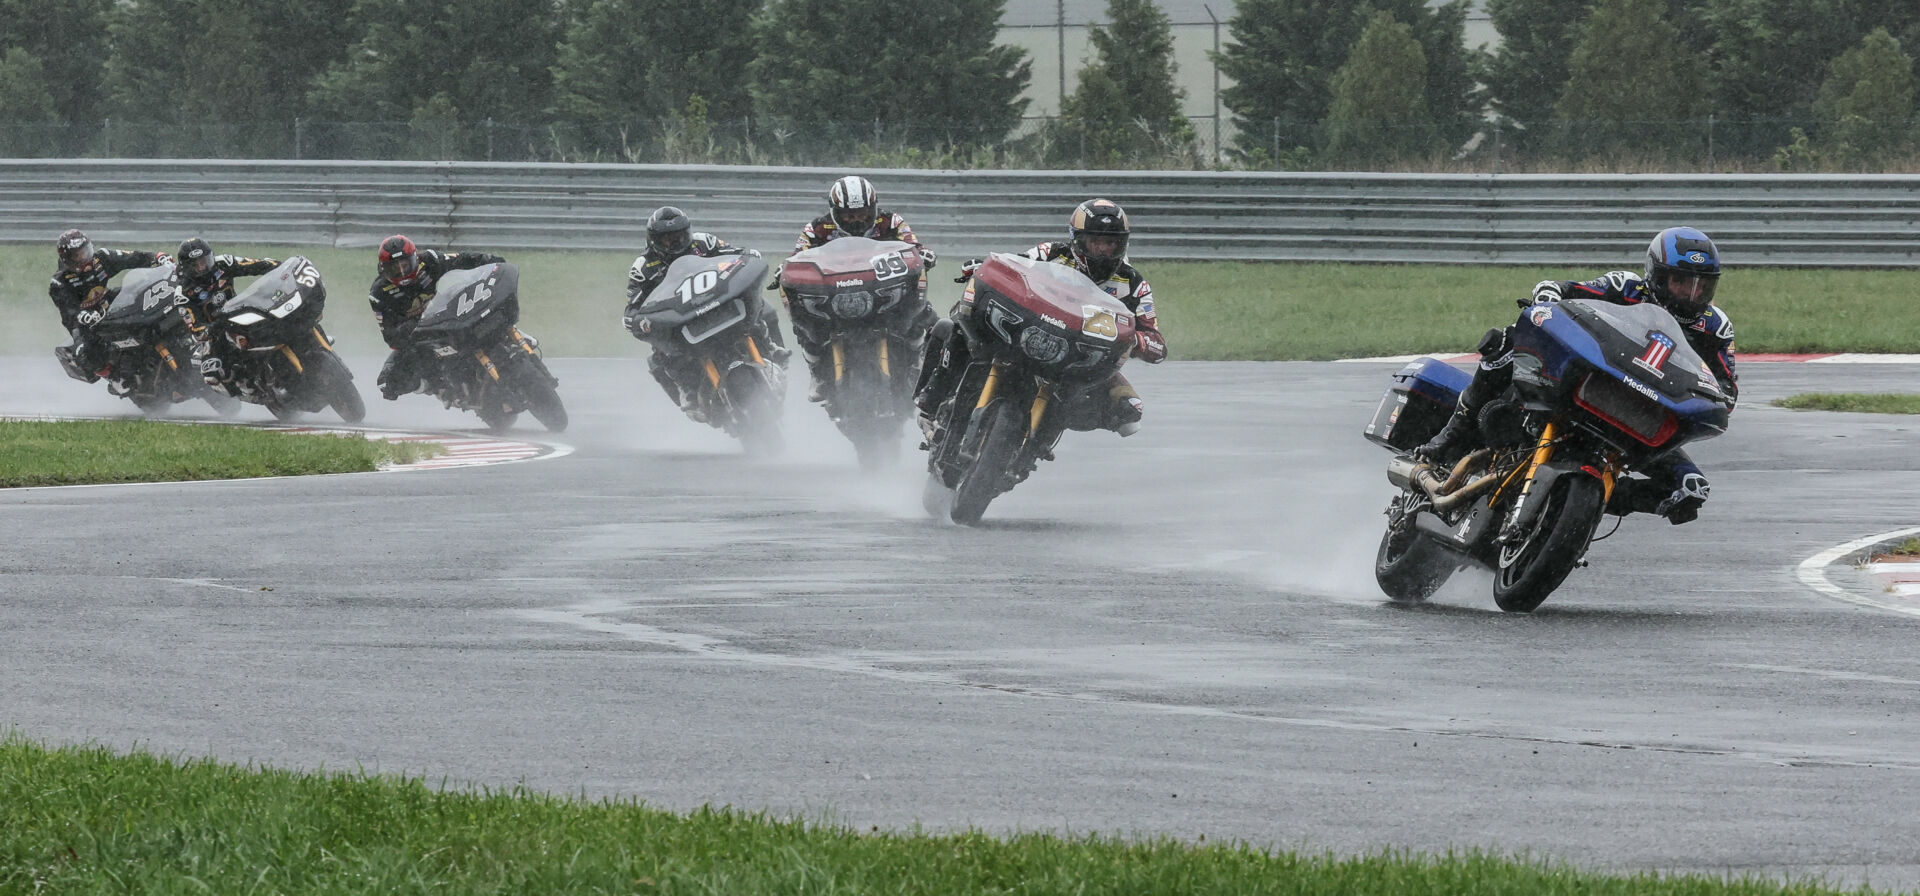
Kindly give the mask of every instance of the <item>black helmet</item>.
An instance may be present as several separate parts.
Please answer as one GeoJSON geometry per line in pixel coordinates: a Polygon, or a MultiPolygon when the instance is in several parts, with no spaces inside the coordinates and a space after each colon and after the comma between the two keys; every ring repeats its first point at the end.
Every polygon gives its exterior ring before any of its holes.
{"type": "Polygon", "coordinates": [[[828,198],[831,217],[837,228],[842,232],[852,236],[864,236],[871,232],[876,222],[879,211],[876,191],[866,178],[850,175],[839,179],[830,187],[828,198]]]}
{"type": "Polygon", "coordinates": [[[1670,312],[1682,323],[1693,323],[1709,310],[1722,270],[1720,256],[1716,246],[1706,234],[1692,227],[1672,227],[1657,233],[1649,244],[1644,279],[1655,301],[1670,312]]]}
{"type": "Polygon", "coordinates": [[[664,206],[655,210],[648,219],[647,226],[648,248],[663,258],[672,258],[685,254],[691,245],[690,219],[680,209],[670,206],[664,206]]]}
{"type": "Polygon", "coordinates": [[[213,273],[213,254],[208,243],[203,238],[195,237],[182,242],[175,255],[175,263],[182,281],[193,283],[202,282],[210,278],[213,273]]]}
{"type": "Polygon", "coordinates": [[[61,234],[56,241],[60,270],[76,272],[84,270],[93,264],[95,256],[94,248],[89,237],[79,229],[69,229],[61,234]]]}
{"type": "Polygon", "coordinates": [[[1082,203],[1073,212],[1070,221],[1071,253],[1076,262],[1082,266],[1090,278],[1100,283],[1111,277],[1126,255],[1130,231],[1127,215],[1117,203],[1103,199],[1093,199],[1082,203]],[[1089,241],[1094,237],[1104,237],[1103,246],[1093,247],[1089,241]]]}
{"type": "Polygon", "coordinates": [[[378,251],[378,268],[380,275],[395,285],[407,285],[417,280],[421,272],[416,246],[410,238],[396,234],[383,240],[378,251]]]}

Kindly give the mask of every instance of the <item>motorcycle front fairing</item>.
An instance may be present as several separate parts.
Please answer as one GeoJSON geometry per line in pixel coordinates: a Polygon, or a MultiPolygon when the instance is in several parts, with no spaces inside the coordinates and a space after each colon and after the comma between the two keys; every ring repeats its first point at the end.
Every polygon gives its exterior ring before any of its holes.
{"type": "Polygon", "coordinates": [[[215,319],[223,324],[227,337],[236,347],[249,351],[269,351],[288,344],[302,344],[318,325],[322,315],[326,292],[318,271],[305,257],[295,255],[289,258],[273,270],[255,280],[248,288],[222,303],[215,312],[215,319]]]}
{"type": "Polygon", "coordinates": [[[925,303],[925,274],[917,247],[903,241],[878,241],[863,237],[844,237],[792,255],[783,265],[780,280],[796,328],[805,329],[822,342],[836,333],[853,330],[868,331],[878,328],[901,334],[914,323],[925,303]]]}
{"type": "Polygon", "coordinates": [[[637,336],[655,349],[677,354],[741,325],[752,326],[764,304],[757,294],[768,273],[768,265],[760,256],[743,254],[705,257],[686,254],[670,264],[660,283],[631,315],[636,319],[637,336]]]}
{"type": "Polygon", "coordinates": [[[973,348],[1019,365],[1048,380],[1088,382],[1105,379],[1124,364],[1134,343],[1135,317],[1123,304],[1070,266],[1034,260],[1021,255],[993,253],[969,282],[973,309],[964,324],[973,348]]]}
{"type": "Polygon", "coordinates": [[[169,264],[154,267],[133,269],[126,274],[116,297],[95,329],[99,337],[111,350],[127,351],[153,341],[185,324],[175,309],[174,299],[176,290],[174,265],[169,264]]]}
{"type": "Polygon", "coordinates": [[[464,350],[482,350],[498,344],[507,338],[518,321],[519,311],[518,291],[519,271],[515,264],[502,262],[473,268],[450,271],[440,279],[434,296],[423,309],[414,331],[414,340],[424,348],[440,357],[450,356],[464,350]]]}

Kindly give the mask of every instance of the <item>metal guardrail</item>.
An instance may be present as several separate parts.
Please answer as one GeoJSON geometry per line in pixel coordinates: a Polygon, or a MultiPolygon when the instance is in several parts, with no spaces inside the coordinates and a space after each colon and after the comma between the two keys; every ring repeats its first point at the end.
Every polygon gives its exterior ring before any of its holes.
{"type": "MultiPolygon", "coordinates": [[[[1712,234],[1733,265],[1920,267],[1920,175],[1459,175],[1054,171],[868,170],[888,208],[904,214],[927,245],[949,257],[1013,250],[1064,235],[1070,208],[1095,195],[1119,201],[1135,220],[1135,259],[1550,265],[1637,265],[1649,237],[1663,227],[1686,223],[1712,234]]],[[[802,224],[824,210],[824,191],[842,169],[588,164],[38,160],[0,160],[0,242],[42,242],[68,227],[82,226],[103,243],[162,246],[196,233],[220,243],[370,247],[387,234],[404,231],[424,245],[503,249],[639,250],[648,213],[661,204],[682,206],[701,229],[772,254],[786,254],[802,224]]]]}

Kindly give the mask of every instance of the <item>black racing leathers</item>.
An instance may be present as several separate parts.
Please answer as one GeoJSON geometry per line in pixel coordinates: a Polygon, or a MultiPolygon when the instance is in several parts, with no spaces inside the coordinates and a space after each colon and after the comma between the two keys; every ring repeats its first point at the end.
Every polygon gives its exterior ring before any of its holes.
{"type": "MultiPolygon", "coordinates": [[[[709,233],[693,232],[686,253],[670,256],[657,253],[650,248],[636,259],[630,269],[627,284],[625,310],[631,311],[639,308],[660,284],[672,262],[686,254],[702,257],[743,254],[753,251],[743,247],[736,247],[709,233]]],[[[661,351],[652,351],[649,356],[649,371],[674,403],[685,406],[682,397],[692,393],[681,389],[681,382],[691,382],[697,371],[691,366],[692,358],[687,356],[685,364],[661,351]]],[[[788,355],[783,334],[774,323],[776,316],[771,305],[762,300],[760,331],[755,334],[760,344],[772,346],[771,358],[784,368],[788,355]]],[[[622,313],[631,330],[631,318],[622,313]]]]}
{"type": "Polygon", "coordinates": [[[481,252],[445,253],[424,249],[417,252],[418,275],[408,283],[396,283],[378,274],[370,287],[369,296],[372,309],[384,341],[392,350],[377,379],[384,397],[393,400],[400,394],[421,390],[427,365],[411,343],[412,330],[426,306],[436,293],[438,281],[449,271],[471,269],[506,261],[502,256],[481,252]]]}
{"type": "Polygon", "coordinates": [[[92,263],[80,271],[62,269],[55,272],[49,283],[49,297],[60,313],[62,326],[69,332],[72,342],[68,349],[81,370],[100,375],[106,365],[105,353],[92,331],[117,294],[119,288],[107,286],[112,277],[128,269],[155,266],[168,261],[163,254],[128,250],[96,249],[92,263]]]}

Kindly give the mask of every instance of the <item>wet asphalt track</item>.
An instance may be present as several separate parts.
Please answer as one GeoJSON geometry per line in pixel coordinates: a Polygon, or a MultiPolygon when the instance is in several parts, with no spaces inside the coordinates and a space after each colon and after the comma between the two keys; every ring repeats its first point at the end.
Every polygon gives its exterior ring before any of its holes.
{"type": "MultiPolygon", "coordinates": [[[[1073,434],[1030,482],[996,502],[979,530],[929,522],[919,508],[918,451],[899,474],[866,479],[818,410],[789,395],[790,456],[760,464],[669,409],[637,359],[555,361],[573,420],[567,458],[427,473],[18,491],[1,494],[0,726],[30,737],[283,766],[407,773],[447,782],[638,798],[666,809],[722,803],[861,827],[1085,832],[1244,841],[1311,852],[1487,848],[1610,870],[1673,869],[1920,887],[1920,618],[1833,601],[1798,583],[1795,564],[1828,546],[1916,523],[1916,419],[1784,412],[1765,401],[1799,391],[1912,391],[1916,367],[1749,364],[1733,433],[1697,450],[1715,495],[1697,524],[1631,519],[1532,617],[1498,613],[1485,574],[1459,576],[1426,609],[1393,608],[1373,588],[1370,566],[1387,497],[1382,453],[1358,435],[1394,364],[1173,364],[1134,371],[1150,407],[1141,435],[1073,434]]],[[[131,406],[61,376],[50,357],[0,359],[0,413],[131,413],[131,406]]],[[[369,425],[477,427],[419,395],[388,404],[373,396],[369,425]]],[[[350,358],[369,395],[378,358],[350,358]]]]}

